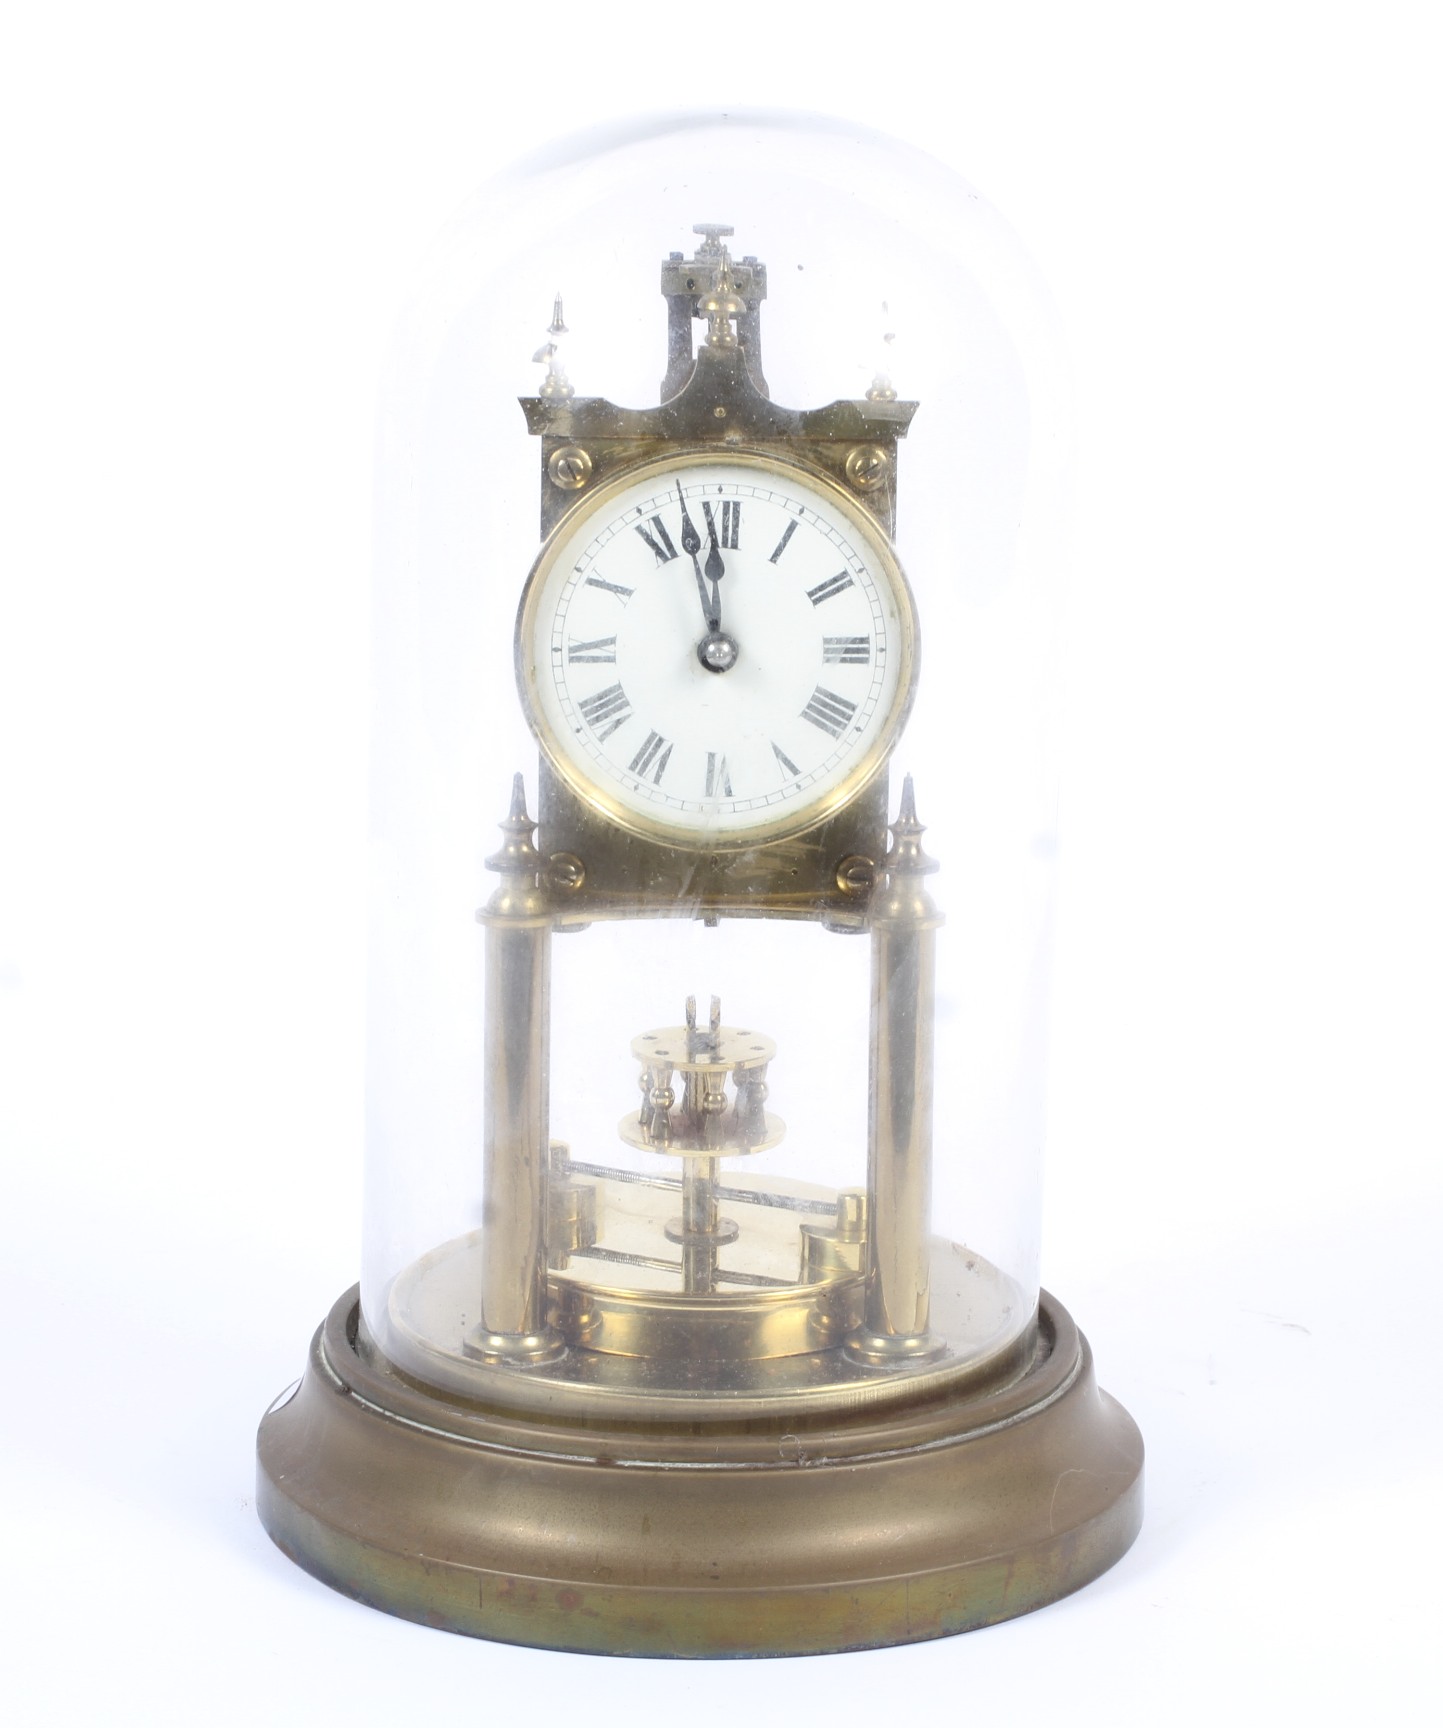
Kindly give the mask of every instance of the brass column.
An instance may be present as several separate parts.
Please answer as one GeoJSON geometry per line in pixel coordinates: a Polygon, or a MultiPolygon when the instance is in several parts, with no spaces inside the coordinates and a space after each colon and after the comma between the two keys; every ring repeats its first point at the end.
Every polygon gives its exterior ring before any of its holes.
{"type": "Polygon", "coordinates": [[[503,878],[477,920],[486,926],[485,953],[484,1057],[485,1067],[481,1324],[468,1346],[485,1358],[538,1362],[558,1355],[564,1345],[547,1320],[547,1186],[549,1151],[550,912],[537,876],[542,860],[530,837],[536,825],[527,815],[522,775],[516,774],[501,849],[485,862],[503,878]]]}
{"type": "Polygon", "coordinates": [[[871,910],[872,943],[869,1072],[868,1242],[863,1326],[847,1343],[850,1354],[876,1364],[935,1356],[942,1347],[929,1331],[930,1285],[930,1226],[934,1069],[935,933],[942,920],[923,881],[937,866],[922,849],[912,784],[908,775],[871,910]]]}

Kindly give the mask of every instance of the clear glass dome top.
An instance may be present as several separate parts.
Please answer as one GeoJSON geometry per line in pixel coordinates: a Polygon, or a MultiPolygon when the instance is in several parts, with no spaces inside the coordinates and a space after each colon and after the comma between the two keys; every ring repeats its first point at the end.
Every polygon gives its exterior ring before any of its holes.
{"type": "Polygon", "coordinates": [[[927,1380],[1013,1373],[1035,1316],[1048,932],[1054,849],[1052,626],[1069,451],[1064,375],[1049,302],[1017,241],[973,190],[927,157],[840,122],[775,115],[718,115],[638,124],[557,144],[482,191],[444,236],[402,325],[384,391],[379,480],[367,1196],[362,1311],[372,1347],[414,1376],[464,1395],[513,1402],[603,1399],[640,1415],[658,1398],[732,1414],[889,1396],[927,1380]]]}

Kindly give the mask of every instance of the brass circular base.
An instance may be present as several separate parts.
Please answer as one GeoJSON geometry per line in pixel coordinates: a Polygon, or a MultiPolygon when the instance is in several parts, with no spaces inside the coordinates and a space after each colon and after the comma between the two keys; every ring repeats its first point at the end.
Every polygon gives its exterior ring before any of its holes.
{"type": "MultiPolygon", "coordinates": [[[[591,1215],[604,1223],[609,1248],[581,1247],[549,1275],[549,1321],[572,1348],[552,1362],[518,1374],[519,1351],[477,1355],[475,1330],[476,1293],[484,1282],[483,1233],[477,1230],[436,1247],[397,1276],[376,1318],[372,1352],[411,1379],[468,1402],[583,1425],[767,1422],[790,1430],[829,1409],[853,1421],[862,1406],[968,1398],[1015,1381],[1034,1354],[1031,1306],[1020,1287],[977,1252],[935,1237],[930,1244],[930,1334],[879,1338],[863,1334],[863,1242],[798,1218],[785,1202],[824,1192],[762,1178],[749,1190],[722,1189],[719,1199],[739,1219],[742,1254],[721,1247],[710,1293],[685,1292],[683,1260],[655,1257],[678,1187],[598,1179],[591,1215]]],[[[824,1209],[834,1219],[837,1196],[824,1209]]]]}
{"type": "Polygon", "coordinates": [[[416,1386],[366,1350],[355,1290],[341,1299],[316,1335],[300,1389],[263,1418],[259,1434],[258,1511],[280,1548],[318,1578],[365,1603],[426,1624],[497,1640],[580,1652],[685,1657],[802,1654],[875,1647],[949,1635],[1031,1611],[1090,1582],[1126,1552],[1141,1522],[1142,1442],[1130,1416],[1096,1386],[1089,1349],[1064,1310],[1043,1294],[1032,1363],[1011,1385],[969,1398],[946,1398],[798,1423],[793,1433],[773,1424],[577,1425],[489,1410],[416,1386]]]}

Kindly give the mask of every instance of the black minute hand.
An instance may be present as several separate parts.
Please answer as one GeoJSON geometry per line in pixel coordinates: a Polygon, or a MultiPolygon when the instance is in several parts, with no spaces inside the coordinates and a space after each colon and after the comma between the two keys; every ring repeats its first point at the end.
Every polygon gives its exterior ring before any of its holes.
{"type": "Polygon", "coordinates": [[[682,518],[682,548],[691,558],[704,619],[710,632],[715,633],[719,627],[719,618],[714,616],[715,608],[709,602],[702,570],[698,557],[701,541],[697,530],[687,510],[682,483],[678,480],[678,493],[681,504],[682,518]]]}

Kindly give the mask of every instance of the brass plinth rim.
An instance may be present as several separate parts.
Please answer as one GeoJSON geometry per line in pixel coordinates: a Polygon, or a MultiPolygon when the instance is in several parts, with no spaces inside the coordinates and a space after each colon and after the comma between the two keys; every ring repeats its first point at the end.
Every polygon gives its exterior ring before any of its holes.
{"type": "Polygon", "coordinates": [[[438,1627],[507,1642],[585,1652],[658,1656],[777,1655],[849,1650],[944,1636],[1032,1610],[1088,1583],[1124,1554],[1140,1526],[1142,1447],[1131,1418],[1097,1388],[1087,1347],[1063,1309],[1044,1298],[1044,1333],[1054,1346],[1021,1381],[1009,1419],[998,1422],[999,1396],[953,1399],[930,1444],[924,1421],[895,1452],[846,1453],[847,1418],[813,1432],[714,1436],[709,1457],[681,1423],[658,1452],[633,1435],[558,1424],[544,1448],[503,1413],[459,1412],[455,1401],[382,1378],[387,1405],[374,1402],[376,1369],[359,1356],[355,1292],[348,1294],[317,1333],[301,1390],[266,1413],[259,1436],[258,1512],[283,1551],[322,1580],[372,1606],[438,1627]]]}

